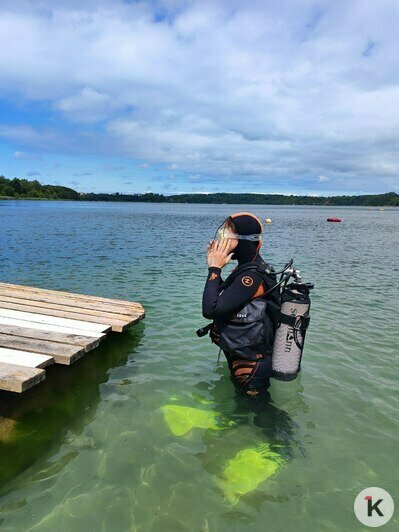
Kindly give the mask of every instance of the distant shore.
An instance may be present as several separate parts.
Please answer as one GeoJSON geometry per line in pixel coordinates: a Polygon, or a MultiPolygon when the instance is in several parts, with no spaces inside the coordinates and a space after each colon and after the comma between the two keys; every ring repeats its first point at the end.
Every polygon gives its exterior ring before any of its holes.
{"type": "Polygon", "coordinates": [[[166,203],[171,205],[176,204],[186,204],[217,205],[225,204],[240,205],[277,206],[284,207],[290,206],[311,207],[325,207],[326,209],[330,207],[368,207],[369,210],[376,210],[388,208],[394,209],[399,207],[399,205],[382,204],[364,204],[360,205],[356,204],[345,204],[345,205],[333,203],[323,204],[291,203],[293,204],[273,203],[256,203],[236,201],[232,202],[191,202],[174,201],[166,202],[142,200],[127,201],[115,200],[87,200],[85,199],[75,200],[59,198],[50,198],[8,197],[0,196],[0,201],[4,200],[11,201],[11,200],[18,201],[60,201],[58,202],[67,201],[85,202],[112,203],[166,203]]]}
{"type": "MultiPolygon", "coordinates": [[[[60,198],[56,198],[36,197],[21,197],[5,196],[1,196],[0,194],[0,200],[18,200],[24,201],[22,200],[31,201],[66,201],[66,199],[60,198]]],[[[73,200],[71,201],[75,201],[77,200],[73,200]]]]}
{"type": "Polygon", "coordinates": [[[0,175],[0,199],[7,200],[27,199],[32,200],[61,200],[84,201],[133,202],[162,203],[220,204],[282,205],[335,206],[399,207],[399,194],[392,192],[382,194],[364,195],[318,196],[304,196],[277,194],[239,193],[182,194],[166,195],[155,193],[134,194],[112,193],[80,193],[71,188],[57,185],[42,185],[36,180],[32,181],[15,178],[10,180],[0,175]]]}
{"type": "MultiPolygon", "coordinates": [[[[118,203],[156,203],[179,204],[199,204],[210,205],[214,204],[257,205],[282,206],[299,206],[330,207],[367,207],[375,209],[382,208],[395,208],[399,207],[399,203],[395,205],[395,204],[379,202],[365,203],[337,203],[333,201],[329,202],[321,203],[312,202],[307,203],[303,201],[294,203],[264,202],[260,202],[242,201],[237,198],[233,201],[211,201],[210,197],[207,201],[164,201],[144,199],[125,200],[117,199],[88,199],[84,198],[74,199],[69,198],[29,197],[22,197],[0,196],[0,200],[15,201],[71,201],[82,202],[86,201],[95,202],[118,203]]],[[[355,196],[357,199],[359,196],[355,196]]]]}

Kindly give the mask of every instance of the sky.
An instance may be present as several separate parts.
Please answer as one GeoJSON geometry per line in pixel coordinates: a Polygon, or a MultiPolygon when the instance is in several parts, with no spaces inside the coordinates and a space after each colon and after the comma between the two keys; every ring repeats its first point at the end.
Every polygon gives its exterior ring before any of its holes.
{"type": "Polygon", "coordinates": [[[192,0],[125,1],[121,0],[0,0],[0,174],[67,186],[82,192],[121,192],[125,193],[244,192],[325,195],[399,192],[399,2],[395,0],[247,0],[192,0]]]}

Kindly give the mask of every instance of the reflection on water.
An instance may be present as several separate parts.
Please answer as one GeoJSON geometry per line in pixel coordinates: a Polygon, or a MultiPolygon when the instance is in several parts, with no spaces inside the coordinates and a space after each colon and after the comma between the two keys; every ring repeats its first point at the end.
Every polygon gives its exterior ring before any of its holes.
{"type": "MultiPolygon", "coordinates": [[[[68,436],[69,431],[73,432],[77,449],[89,444],[87,439],[79,440],[79,436],[95,414],[97,405],[101,398],[99,385],[108,380],[108,373],[111,368],[123,365],[130,359],[143,335],[144,324],[140,323],[122,335],[111,334],[97,349],[90,352],[70,366],[54,365],[48,369],[45,381],[22,394],[12,394],[0,391],[0,486],[36,461],[37,457],[54,453],[68,436]]],[[[65,465],[73,455],[73,453],[46,471],[45,475],[54,473],[65,465]]],[[[122,381],[114,386],[120,386],[129,383],[122,381]]]]}

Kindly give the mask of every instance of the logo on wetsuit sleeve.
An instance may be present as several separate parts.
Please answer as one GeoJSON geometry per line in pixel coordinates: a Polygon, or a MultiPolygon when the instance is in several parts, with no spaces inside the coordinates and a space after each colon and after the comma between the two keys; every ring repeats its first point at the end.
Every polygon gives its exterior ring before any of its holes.
{"type": "Polygon", "coordinates": [[[218,276],[216,273],[212,272],[210,276],[209,277],[209,281],[211,281],[215,280],[218,276]]]}
{"type": "Polygon", "coordinates": [[[252,278],[248,276],[244,276],[242,279],[242,284],[247,287],[249,287],[253,285],[253,280],[252,278]]]}

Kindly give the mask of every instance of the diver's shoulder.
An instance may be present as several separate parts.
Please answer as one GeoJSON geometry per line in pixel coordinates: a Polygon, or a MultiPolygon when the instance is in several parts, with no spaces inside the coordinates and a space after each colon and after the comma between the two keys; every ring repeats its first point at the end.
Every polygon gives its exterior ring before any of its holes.
{"type": "Polygon", "coordinates": [[[262,283],[263,279],[261,274],[255,269],[249,269],[238,272],[233,282],[237,284],[241,284],[247,288],[249,288],[253,286],[257,288],[262,283]]]}

